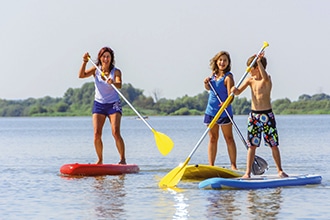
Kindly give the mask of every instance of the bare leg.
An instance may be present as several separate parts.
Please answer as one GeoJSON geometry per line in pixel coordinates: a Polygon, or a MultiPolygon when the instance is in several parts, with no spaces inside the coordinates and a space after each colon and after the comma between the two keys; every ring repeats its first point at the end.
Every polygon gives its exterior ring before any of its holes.
{"type": "Polygon", "coordinates": [[[272,148],[271,146],[273,158],[275,162],[277,169],[279,177],[288,177],[288,176],[283,170],[281,165],[281,161],[280,152],[278,146],[273,146],[272,148]]]}
{"type": "Polygon", "coordinates": [[[221,127],[223,134],[227,147],[227,149],[229,156],[231,164],[231,169],[233,170],[237,170],[236,161],[237,153],[236,144],[233,135],[232,128],[232,124],[230,123],[231,124],[222,125],[221,127]]]}
{"type": "Polygon", "coordinates": [[[209,165],[214,166],[215,161],[217,153],[217,147],[219,135],[219,125],[216,124],[210,129],[209,134],[208,152],[208,155],[209,165]]]}
{"type": "Polygon", "coordinates": [[[117,149],[120,155],[120,160],[119,164],[126,164],[125,151],[125,145],[122,137],[120,131],[121,118],[121,114],[120,113],[116,113],[109,116],[111,124],[112,132],[113,137],[114,137],[117,149]]]}
{"type": "Polygon", "coordinates": [[[102,133],[103,127],[106,117],[106,116],[99,114],[93,114],[93,118],[94,136],[94,144],[98,160],[96,163],[97,164],[102,164],[103,162],[103,150],[102,133]]]}
{"type": "Polygon", "coordinates": [[[255,154],[256,148],[256,146],[252,146],[248,148],[247,157],[246,171],[242,178],[249,178],[251,177],[251,173],[252,165],[254,161],[255,154]]]}

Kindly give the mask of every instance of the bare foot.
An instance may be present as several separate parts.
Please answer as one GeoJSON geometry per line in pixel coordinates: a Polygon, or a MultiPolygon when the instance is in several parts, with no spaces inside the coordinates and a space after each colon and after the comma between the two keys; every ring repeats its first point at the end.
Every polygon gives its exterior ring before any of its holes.
{"type": "Polygon", "coordinates": [[[121,159],[123,160],[119,160],[121,161],[117,164],[121,164],[125,165],[126,164],[126,160],[125,159],[121,159]]]}
{"type": "Polygon", "coordinates": [[[240,178],[245,179],[251,178],[252,177],[248,174],[245,174],[240,178]]]}
{"type": "Polygon", "coordinates": [[[231,168],[233,170],[238,170],[237,167],[232,165],[231,168]]]}
{"type": "Polygon", "coordinates": [[[95,164],[103,164],[102,160],[98,160],[95,164]]]}
{"type": "Polygon", "coordinates": [[[281,171],[278,173],[278,174],[280,178],[284,178],[289,177],[285,172],[281,171]]]}

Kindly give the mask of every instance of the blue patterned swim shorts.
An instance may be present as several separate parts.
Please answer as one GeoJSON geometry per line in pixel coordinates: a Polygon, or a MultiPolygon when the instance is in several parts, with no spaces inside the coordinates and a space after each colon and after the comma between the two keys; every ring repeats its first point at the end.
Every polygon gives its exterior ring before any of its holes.
{"type": "Polygon", "coordinates": [[[279,139],[277,130],[276,125],[275,117],[272,111],[272,109],[268,110],[262,111],[253,111],[253,110],[249,113],[248,122],[248,146],[255,146],[259,147],[261,142],[262,137],[261,136],[263,133],[264,142],[265,140],[265,145],[271,147],[280,145],[279,144],[279,139]]]}

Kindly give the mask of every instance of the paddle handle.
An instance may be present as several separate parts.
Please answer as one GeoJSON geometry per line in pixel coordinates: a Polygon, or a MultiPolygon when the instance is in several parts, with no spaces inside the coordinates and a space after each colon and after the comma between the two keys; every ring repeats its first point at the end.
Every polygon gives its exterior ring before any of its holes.
{"type": "MultiPolygon", "coordinates": [[[[154,132],[154,130],[150,125],[143,117],[133,106],[119,90],[116,86],[111,83],[112,84],[110,84],[113,88],[124,100],[131,108],[139,117],[148,127],[148,128],[154,132]]],[[[90,57],[88,57],[89,60],[102,75],[104,78],[105,76],[106,82],[109,79],[101,69],[94,63],[90,57]]]]}

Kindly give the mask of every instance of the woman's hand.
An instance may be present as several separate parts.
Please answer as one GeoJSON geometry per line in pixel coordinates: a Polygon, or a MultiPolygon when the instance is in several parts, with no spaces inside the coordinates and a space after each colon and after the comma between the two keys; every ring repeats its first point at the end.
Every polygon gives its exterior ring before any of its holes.
{"type": "Polygon", "coordinates": [[[109,84],[113,84],[115,82],[109,77],[106,82],[109,84]]]}
{"type": "Polygon", "coordinates": [[[83,56],[83,62],[86,63],[88,62],[88,59],[90,56],[88,52],[86,52],[83,56]]]}

